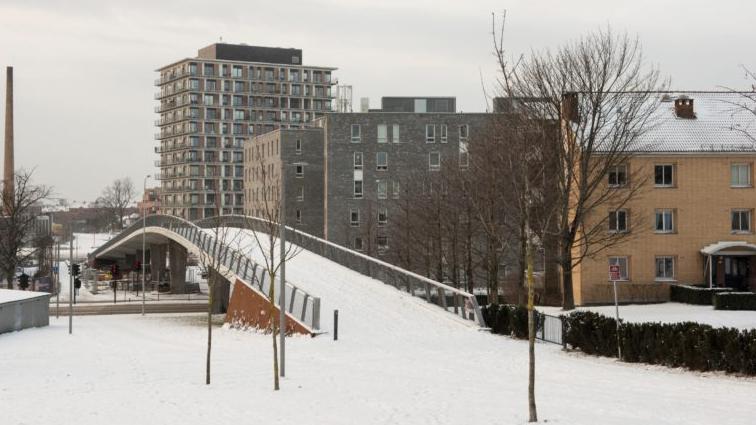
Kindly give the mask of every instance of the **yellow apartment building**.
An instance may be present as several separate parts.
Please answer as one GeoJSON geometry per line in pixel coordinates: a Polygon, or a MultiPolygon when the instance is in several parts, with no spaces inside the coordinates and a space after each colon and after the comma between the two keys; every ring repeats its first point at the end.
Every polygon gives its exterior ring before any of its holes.
{"type": "Polygon", "coordinates": [[[754,164],[756,157],[756,103],[739,93],[690,93],[661,95],[654,125],[642,138],[627,162],[611,170],[606,177],[606,184],[618,190],[627,190],[629,178],[639,178],[643,182],[636,196],[619,209],[608,205],[594,210],[586,219],[590,222],[604,221],[607,232],[626,233],[620,241],[591,258],[586,258],[573,271],[575,303],[580,305],[613,303],[612,283],[609,279],[609,264],[619,264],[622,278],[618,285],[619,302],[653,302],[669,300],[669,285],[673,283],[733,287],[743,290],[756,291],[756,235],[754,231],[754,209],[756,205],[756,190],[754,186],[754,164]]]}

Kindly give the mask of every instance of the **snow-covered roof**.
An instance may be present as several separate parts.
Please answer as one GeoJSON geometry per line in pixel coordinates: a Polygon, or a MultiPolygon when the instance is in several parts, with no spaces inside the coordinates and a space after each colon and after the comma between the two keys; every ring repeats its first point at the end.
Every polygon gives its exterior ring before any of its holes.
{"type": "Polygon", "coordinates": [[[633,144],[633,151],[642,152],[756,152],[756,93],[716,92],[681,92],[675,93],[660,94],[653,99],[659,103],[650,121],[650,127],[633,144]],[[695,118],[679,118],[675,111],[675,99],[692,99],[695,118]]]}

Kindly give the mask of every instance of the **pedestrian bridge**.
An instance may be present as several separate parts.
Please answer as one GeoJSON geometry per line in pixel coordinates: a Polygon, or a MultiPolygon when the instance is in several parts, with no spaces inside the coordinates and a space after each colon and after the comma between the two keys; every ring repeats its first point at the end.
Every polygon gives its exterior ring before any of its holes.
{"type": "MultiPolygon", "coordinates": [[[[151,215],[129,227],[90,254],[89,263],[120,262],[127,266],[142,258],[142,246],[147,250],[152,280],[160,280],[160,273],[166,269],[166,252],[172,291],[181,292],[184,287],[183,279],[189,253],[199,260],[199,265],[209,273],[217,273],[224,283],[213,288],[214,311],[226,313],[226,321],[233,325],[267,327],[269,323],[271,304],[268,299],[271,282],[265,266],[265,256],[257,242],[268,240],[266,232],[271,225],[259,218],[237,215],[224,216],[192,222],[174,216],[151,215]]],[[[472,325],[485,326],[477,301],[472,294],[435,281],[379,260],[288,227],[286,231],[287,242],[302,250],[310,252],[307,268],[313,262],[330,261],[414,296],[423,298],[427,303],[440,307],[439,313],[453,315],[472,325]]],[[[317,285],[311,286],[309,280],[323,282],[310,274],[298,274],[300,280],[294,283],[288,278],[285,284],[286,298],[287,328],[292,332],[315,334],[321,332],[321,303],[317,285]]],[[[277,275],[273,283],[276,295],[272,306],[277,315],[281,283],[277,275]]],[[[313,264],[309,273],[318,274],[318,266],[313,264]]]]}

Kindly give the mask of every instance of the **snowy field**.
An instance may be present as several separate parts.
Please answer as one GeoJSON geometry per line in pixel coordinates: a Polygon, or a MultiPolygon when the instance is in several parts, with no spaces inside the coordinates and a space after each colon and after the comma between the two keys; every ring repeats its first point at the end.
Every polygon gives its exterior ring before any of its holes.
{"type": "MultiPolygon", "coordinates": [[[[74,335],[67,335],[67,318],[51,319],[51,327],[0,335],[4,366],[0,370],[0,410],[3,424],[131,424],[146,423],[201,425],[231,423],[297,424],[525,424],[527,419],[527,343],[483,332],[427,303],[304,251],[291,261],[286,271],[293,283],[322,298],[322,329],[332,331],[332,309],[339,309],[339,341],[333,342],[331,334],[287,339],[287,373],[280,392],[272,392],[270,335],[218,328],[213,337],[213,384],[204,386],[204,356],[206,332],[202,315],[160,316],[74,316],[74,335]]],[[[715,373],[703,374],[661,367],[620,363],[615,360],[562,352],[559,346],[538,343],[536,392],[541,423],[620,425],[641,424],[752,424],[756,407],[756,380],[715,373]]]]}
{"type": "MultiPolygon", "coordinates": [[[[619,314],[621,319],[628,322],[655,322],[672,323],[690,321],[707,324],[716,327],[733,327],[741,329],[751,329],[756,328],[756,311],[738,311],[716,310],[711,306],[690,305],[670,302],[671,303],[636,305],[619,305],[619,314]]],[[[615,317],[615,306],[602,306],[580,307],[576,310],[594,311],[609,317],[615,317]]],[[[558,315],[566,313],[558,307],[537,307],[540,311],[553,315],[558,315]]]]}

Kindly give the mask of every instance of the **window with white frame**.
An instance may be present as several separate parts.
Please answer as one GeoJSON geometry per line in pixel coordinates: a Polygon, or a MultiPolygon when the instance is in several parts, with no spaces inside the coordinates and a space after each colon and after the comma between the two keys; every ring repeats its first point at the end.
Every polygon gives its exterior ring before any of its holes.
{"type": "Polygon", "coordinates": [[[304,186],[300,186],[299,189],[297,197],[297,201],[304,201],[304,186]]]}
{"type": "Polygon", "coordinates": [[[380,208],[378,211],[378,215],[377,217],[379,226],[385,226],[387,223],[387,209],[385,208],[380,208]]]}
{"type": "Polygon", "coordinates": [[[439,170],[441,166],[441,157],[439,152],[430,152],[429,155],[429,169],[432,170],[439,170]]]}
{"type": "Polygon", "coordinates": [[[610,187],[619,187],[623,186],[627,184],[627,167],[625,164],[621,164],[609,168],[608,177],[608,183],[610,187]]]}
{"type": "Polygon", "coordinates": [[[731,211],[731,228],[732,232],[737,233],[751,233],[751,210],[745,209],[736,209],[731,211]]]}
{"type": "Polygon", "coordinates": [[[654,166],[654,178],[655,186],[660,187],[670,187],[674,186],[674,165],[670,164],[662,164],[654,166]]]}
{"type": "Polygon", "coordinates": [[[377,142],[380,143],[387,143],[388,139],[388,134],[387,125],[385,124],[380,124],[378,125],[377,126],[377,142]]]}
{"type": "Polygon", "coordinates": [[[353,249],[358,251],[362,251],[363,249],[363,241],[362,237],[355,237],[354,240],[353,245],[353,249]]]}
{"type": "Polygon", "coordinates": [[[354,168],[356,170],[362,170],[363,166],[363,157],[361,152],[354,152],[353,158],[354,168]]]}
{"type": "Polygon", "coordinates": [[[377,195],[378,199],[386,199],[387,197],[387,181],[383,180],[378,180],[376,184],[377,190],[377,195]]]}
{"type": "Polygon", "coordinates": [[[657,209],[655,212],[655,233],[670,233],[674,232],[674,210],[670,209],[657,209]]]}
{"type": "Polygon", "coordinates": [[[351,143],[360,143],[361,141],[361,128],[359,124],[352,124],[351,127],[351,143]]]}
{"type": "Polygon", "coordinates": [[[655,276],[656,280],[674,280],[675,276],[675,258],[671,256],[659,256],[655,258],[655,276]]]}
{"type": "Polygon", "coordinates": [[[400,185],[399,181],[394,180],[392,183],[392,196],[394,199],[398,199],[400,195],[400,185]]]}
{"type": "Polygon", "coordinates": [[[388,156],[387,152],[377,152],[376,155],[376,170],[380,171],[384,171],[388,169],[388,156]]]}
{"type": "Polygon", "coordinates": [[[354,182],[354,198],[359,199],[363,198],[363,183],[361,180],[357,180],[355,181],[354,182]]]}
{"type": "Polygon", "coordinates": [[[628,257],[622,256],[613,256],[609,258],[609,264],[610,266],[614,265],[618,265],[620,270],[620,280],[625,281],[629,279],[628,257]]]}
{"type": "Polygon", "coordinates": [[[384,235],[379,235],[376,237],[376,241],[378,249],[381,252],[388,250],[388,237],[384,235]]]}
{"type": "Polygon", "coordinates": [[[459,167],[465,169],[469,167],[469,156],[468,152],[464,151],[459,153],[459,167]]]}
{"type": "Polygon", "coordinates": [[[302,222],[302,213],[300,209],[297,209],[296,212],[296,222],[297,224],[301,224],[302,222]]]}
{"type": "Polygon", "coordinates": [[[426,132],[426,143],[435,143],[435,125],[431,124],[427,124],[425,134],[426,132]]]}
{"type": "Polygon", "coordinates": [[[469,128],[468,124],[463,124],[459,126],[459,136],[460,142],[465,142],[468,140],[469,136],[469,128]]]}
{"type": "Polygon", "coordinates": [[[751,185],[750,177],[751,173],[751,168],[750,164],[731,164],[731,187],[750,187],[751,185]]]}
{"type": "Polygon", "coordinates": [[[356,227],[360,225],[360,214],[359,209],[355,208],[351,208],[353,209],[350,209],[350,225],[354,227],[356,227]]]}
{"type": "Polygon", "coordinates": [[[439,135],[441,144],[442,143],[447,143],[448,135],[447,124],[443,124],[439,126],[440,128],[440,135],[439,135]]]}
{"type": "Polygon", "coordinates": [[[628,213],[626,209],[619,209],[617,210],[610,211],[609,216],[609,231],[619,233],[628,231],[628,213]]]}
{"type": "Polygon", "coordinates": [[[398,124],[393,124],[392,129],[392,143],[400,143],[400,128],[398,124]]]}
{"type": "Polygon", "coordinates": [[[296,164],[298,165],[295,165],[296,175],[297,178],[302,178],[304,174],[304,165],[300,164],[296,164]]]}

